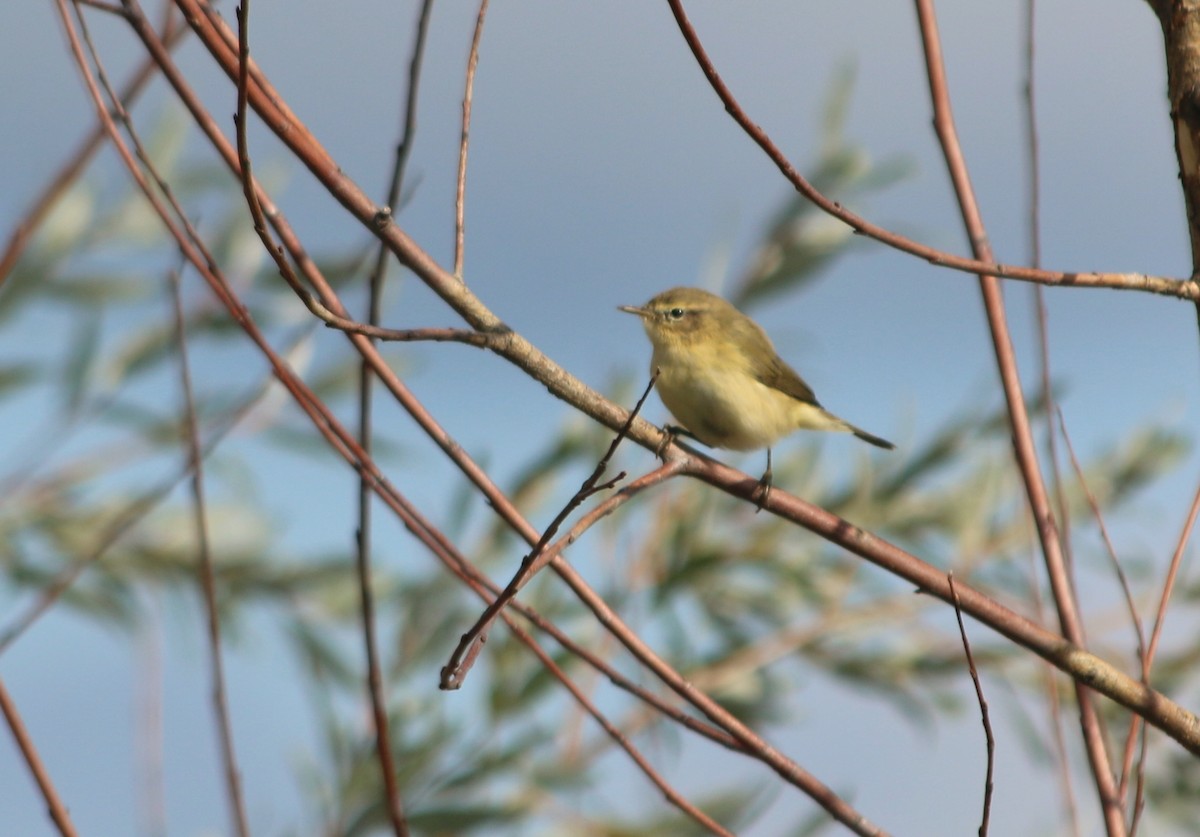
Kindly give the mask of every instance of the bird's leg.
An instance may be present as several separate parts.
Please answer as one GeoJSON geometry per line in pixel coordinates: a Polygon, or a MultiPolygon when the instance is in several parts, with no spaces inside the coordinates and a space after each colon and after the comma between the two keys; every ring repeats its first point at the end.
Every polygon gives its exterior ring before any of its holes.
{"type": "Polygon", "coordinates": [[[682,435],[700,441],[695,435],[685,428],[679,425],[665,424],[662,429],[663,437],[655,452],[658,458],[663,458],[665,450],[677,439],[675,438],[682,435]]]}
{"type": "Polygon", "coordinates": [[[767,451],[767,466],[753,494],[761,494],[758,500],[756,512],[760,512],[768,501],[773,477],[771,463],[771,450],[768,446],[767,451]]]}

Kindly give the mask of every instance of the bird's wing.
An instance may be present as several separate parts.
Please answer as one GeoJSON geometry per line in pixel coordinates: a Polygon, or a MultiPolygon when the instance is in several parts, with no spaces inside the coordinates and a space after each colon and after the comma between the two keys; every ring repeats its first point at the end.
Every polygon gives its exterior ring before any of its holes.
{"type": "Polygon", "coordinates": [[[804,403],[820,406],[812,390],[800,376],[779,357],[765,331],[748,317],[740,317],[734,327],[738,332],[738,343],[743,349],[743,357],[749,370],[760,383],[784,393],[804,403]],[[761,358],[771,358],[765,362],[761,358]]]}
{"type": "Polygon", "coordinates": [[[786,394],[799,401],[820,407],[820,404],[811,388],[794,370],[775,355],[763,368],[756,371],[756,377],[763,384],[786,394]]]}

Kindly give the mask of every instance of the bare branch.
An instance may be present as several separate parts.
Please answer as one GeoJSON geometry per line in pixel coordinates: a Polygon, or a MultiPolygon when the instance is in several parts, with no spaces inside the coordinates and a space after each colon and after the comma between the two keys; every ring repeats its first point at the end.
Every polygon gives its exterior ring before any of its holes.
{"type": "MultiPolygon", "coordinates": [[[[361,474],[357,490],[358,522],[356,533],[356,571],[358,579],[364,651],[367,663],[366,687],[373,717],[376,756],[378,760],[389,819],[396,837],[407,837],[409,826],[404,810],[391,743],[392,738],[377,641],[371,560],[372,546],[372,509],[373,493],[370,479],[361,474]]],[[[432,0],[424,0],[418,18],[409,69],[404,111],[403,134],[397,146],[386,203],[387,207],[399,207],[406,167],[415,139],[417,122],[417,105],[426,39],[432,7],[432,0]]],[[[359,364],[359,441],[368,457],[373,451],[372,407],[375,379],[369,363],[363,358],[359,364]]],[[[382,244],[377,249],[375,264],[368,280],[367,320],[373,326],[379,322],[385,281],[390,254],[382,244]]]]}
{"type": "Polygon", "coordinates": [[[462,281],[465,243],[465,197],[466,175],[474,81],[478,63],[479,51],[489,0],[481,0],[469,53],[462,107],[462,122],[459,157],[456,182],[455,215],[455,240],[453,274],[462,281]]]}
{"type": "Polygon", "coordinates": [[[986,764],[983,808],[981,822],[978,831],[979,837],[986,837],[989,825],[991,805],[994,787],[994,773],[995,741],[990,722],[988,704],[984,696],[980,680],[962,618],[962,613],[952,573],[947,573],[947,581],[952,598],[957,622],[970,674],[980,709],[982,723],[985,734],[987,759],[986,764]]]}
{"type": "Polygon", "coordinates": [[[221,630],[208,526],[208,518],[204,486],[203,452],[200,443],[187,347],[186,325],[182,306],[178,271],[173,271],[169,279],[179,358],[188,469],[191,473],[198,574],[207,622],[207,633],[214,718],[216,724],[233,831],[241,837],[247,837],[249,830],[234,744],[221,651],[221,630]]]}
{"type": "Polygon", "coordinates": [[[26,729],[16,706],[2,680],[0,680],[0,710],[3,714],[22,756],[46,803],[47,809],[59,832],[64,837],[76,837],[77,833],[70,819],[67,809],[62,802],[48,774],[26,729]]]}

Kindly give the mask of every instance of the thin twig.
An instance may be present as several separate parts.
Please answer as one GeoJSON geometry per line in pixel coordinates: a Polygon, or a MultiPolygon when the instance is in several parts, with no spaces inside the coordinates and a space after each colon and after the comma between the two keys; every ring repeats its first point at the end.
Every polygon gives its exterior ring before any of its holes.
{"type": "Polygon", "coordinates": [[[462,107],[462,121],[459,156],[456,183],[455,216],[455,244],[453,273],[461,281],[464,277],[463,266],[465,243],[465,187],[474,81],[478,63],[479,49],[488,6],[490,0],[481,0],[469,53],[462,107]]]}
{"type": "Polygon", "coordinates": [[[0,681],[0,711],[3,715],[28,768],[41,793],[51,817],[63,837],[76,837],[77,833],[70,819],[67,809],[61,800],[48,774],[26,729],[16,706],[1,679],[0,681]]]}
{"type": "Polygon", "coordinates": [[[73,0],[76,6],[87,6],[111,14],[119,16],[123,16],[123,10],[113,2],[107,2],[107,0],[73,0]]]}
{"type": "MultiPolygon", "coordinates": [[[[1035,90],[1036,22],[1036,0],[1026,0],[1024,25],[1025,59],[1024,107],[1029,181],[1029,264],[1035,268],[1042,268],[1039,140],[1035,90]]],[[[1061,524],[1061,539],[1069,577],[1074,579],[1069,510],[1059,466],[1057,439],[1053,422],[1054,402],[1051,373],[1048,328],[1048,314],[1043,285],[1033,285],[1034,303],[1038,334],[1042,391],[1046,419],[1045,428],[1045,441],[1058,517],[1061,524]]],[[[1053,671],[1049,669],[1046,673],[1050,713],[1058,770],[1073,835],[1080,834],[1078,811],[1063,734],[1057,684],[1053,671]]],[[[1040,590],[1036,577],[1031,577],[1030,584],[1039,612],[1042,606],[1040,590]]]]}
{"type": "MultiPolygon", "coordinates": [[[[1102,539],[1119,583],[1135,634],[1137,659],[1142,663],[1142,682],[1149,687],[1145,634],[1131,589],[1108,531],[1098,502],[1086,482],[1081,465],[1075,452],[1060,409],[1057,417],[1073,470],[1097,522],[1102,539]]],[[[1132,715],[1126,736],[1117,788],[1117,794],[1123,801],[1126,797],[1129,777],[1131,773],[1135,748],[1143,722],[1139,716],[1132,715]]],[[[1131,818],[1130,830],[1131,834],[1135,831],[1139,815],[1138,806],[1135,805],[1131,818]]],[[[1144,776],[1144,746],[1142,753],[1143,760],[1139,762],[1137,774],[1139,787],[1144,776]]],[[[1140,738],[1145,743],[1144,733],[1140,738]]]]}
{"type": "Polygon", "coordinates": [[[988,704],[985,698],[965,628],[960,604],[954,582],[953,573],[947,573],[947,581],[953,601],[955,614],[970,674],[980,709],[982,725],[984,730],[986,743],[986,765],[984,795],[981,822],[978,831],[979,837],[986,837],[989,826],[991,805],[994,787],[995,742],[990,720],[988,704]]]}
{"type": "MultiPolygon", "coordinates": [[[[1168,568],[1149,641],[1142,659],[1142,680],[1149,688],[1151,670],[1165,620],[1168,606],[1188,542],[1200,511],[1200,486],[1198,486],[1187,514],[1168,568]]],[[[1131,817],[1130,835],[1135,834],[1144,806],[1145,778],[1145,767],[1148,731],[1143,728],[1141,732],[1141,744],[1133,810],[1131,817]]],[[[1130,741],[1140,718],[1135,715],[1131,720],[1130,741]]]]}
{"type": "Polygon", "coordinates": [[[1061,433],[1065,443],[1072,468],[1095,519],[1103,542],[1122,591],[1126,606],[1135,635],[1137,656],[1139,660],[1145,660],[1147,647],[1144,631],[1131,588],[1107,529],[1099,503],[1087,483],[1081,464],[1076,455],[1062,412],[1058,410],[1057,417],[1061,433]]]}
{"type": "MultiPolygon", "coordinates": [[[[1062,787],[1072,834],[1076,837],[1081,833],[1078,820],[1078,808],[1072,780],[1064,732],[1057,672],[1053,665],[1045,661],[1041,667],[1047,698],[1047,704],[1051,736],[1054,744],[1059,780],[1062,787]]],[[[1045,624],[1046,620],[1043,601],[1040,588],[1036,553],[1032,548],[1029,553],[1030,569],[1028,576],[1030,596],[1034,609],[1034,618],[1038,624],[1045,624]]],[[[1033,538],[1032,525],[1029,536],[1033,538]]]]}
{"type": "Polygon", "coordinates": [[[1136,837],[1138,829],[1145,806],[1145,769],[1147,761],[1148,735],[1147,725],[1143,722],[1137,725],[1140,730],[1140,743],[1136,776],[1134,799],[1130,818],[1129,837],[1136,837]]]}
{"type": "MultiPolygon", "coordinates": [[[[356,535],[356,572],[358,577],[363,638],[367,666],[366,687],[373,716],[376,755],[379,765],[389,819],[396,837],[406,837],[410,829],[404,811],[391,744],[391,734],[376,634],[371,562],[372,510],[373,491],[368,477],[360,475],[357,492],[358,520],[356,535]]],[[[409,70],[402,138],[397,146],[386,201],[387,207],[398,207],[407,163],[415,138],[420,78],[432,0],[425,0],[419,14],[409,70]]],[[[372,412],[374,375],[367,359],[359,359],[359,442],[369,457],[373,450],[372,412]]],[[[367,321],[373,326],[380,321],[383,291],[390,253],[381,243],[377,249],[375,264],[368,281],[367,321]]]]}
{"type": "Polygon", "coordinates": [[[1200,511],[1200,486],[1198,486],[1187,514],[1168,568],[1147,649],[1145,666],[1147,679],[1157,650],[1169,603],[1187,545],[1200,511]]]}
{"type": "Polygon", "coordinates": [[[630,427],[653,388],[658,375],[657,369],[630,414],[629,418],[616,435],[591,473],[553,519],[521,563],[519,568],[501,594],[485,610],[470,629],[463,635],[441,672],[440,688],[447,691],[461,688],[463,681],[486,641],[488,629],[502,609],[537,572],[549,562],[551,556],[543,557],[548,545],[567,517],[589,497],[612,487],[626,476],[624,471],[603,484],[599,482],[621,441],[627,436],[630,427]]]}
{"type": "Polygon", "coordinates": [[[204,482],[203,452],[200,443],[188,355],[186,327],[181,297],[178,271],[172,271],[169,280],[179,359],[187,453],[186,459],[191,475],[195,532],[197,542],[198,574],[207,622],[207,633],[214,718],[216,724],[233,831],[241,837],[247,837],[249,830],[234,744],[221,651],[221,630],[213,563],[210,545],[204,482]]]}
{"type": "Polygon", "coordinates": [[[479,348],[502,352],[505,341],[512,332],[506,328],[488,332],[440,327],[427,327],[408,329],[395,329],[357,322],[335,315],[318,302],[322,312],[316,315],[325,322],[328,328],[343,331],[349,334],[359,334],[377,340],[388,342],[457,342],[479,348]]]}

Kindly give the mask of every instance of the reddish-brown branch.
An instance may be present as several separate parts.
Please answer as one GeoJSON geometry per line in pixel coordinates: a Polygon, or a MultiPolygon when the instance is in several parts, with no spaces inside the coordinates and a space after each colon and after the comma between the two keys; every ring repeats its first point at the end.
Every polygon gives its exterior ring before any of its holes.
{"type": "Polygon", "coordinates": [[[1,679],[0,681],[0,711],[3,715],[28,768],[41,793],[51,817],[62,837],[76,837],[76,832],[68,813],[57,792],[24,725],[16,706],[1,679]]]}

